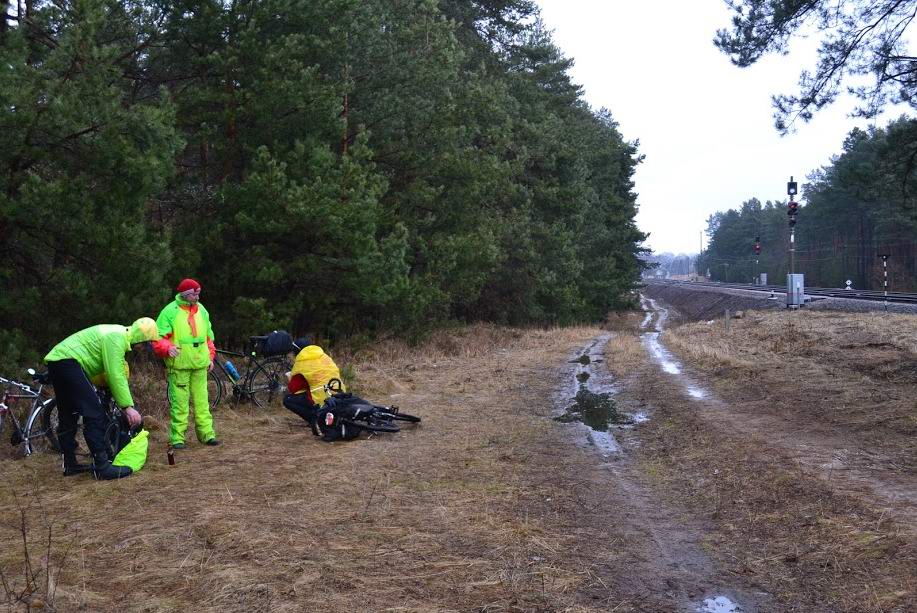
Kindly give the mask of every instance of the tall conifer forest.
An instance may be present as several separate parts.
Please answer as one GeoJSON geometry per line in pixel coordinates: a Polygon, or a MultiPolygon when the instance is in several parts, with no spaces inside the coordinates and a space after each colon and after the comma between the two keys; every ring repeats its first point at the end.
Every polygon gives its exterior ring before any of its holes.
{"type": "MultiPolygon", "coordinates": [[[[842,151],[825,166],[809,174],[803,185],[803,198],[795,227],[794,271],[804,274],[807,286],[844,287],[848,279],[856,289],[883,290],[887,275],[890,291],[917,292],[917,119],[901,117],[882,127],[851,130],[843,141],[842,151]]],[[[789,255],[790,235],[786,200],[762,202],[752,197],[736,209],[715,213],[708,220],[709,243],[696,262],[698,271],[718,281],[750,283],[760,272],[768,273],[769,284],[784,284],[790,267],[789,255]],[[756,238],[761,246],[760,256],[753,253],[756,238]]]]}
{"type": "Polygon", "coordinates": [[[6,366],[36,360],[58,340],[88,324],[129,322],[140,316],[155,316],[184,276],[200,279],[220,344],[240,343],[246,336],[277,328],[329,338],[391,334],[414,337],[443,322],[480,320],[511,324],[557,324],[600,319],[611,309],[627,306],[643,266],[632,177],[640,158],[635,144],[624,141],[610,111],[591,109],[568,73],[573,62],[558,50],[531,0],[13,0],[0,24],[0,361],[6,366]]]}

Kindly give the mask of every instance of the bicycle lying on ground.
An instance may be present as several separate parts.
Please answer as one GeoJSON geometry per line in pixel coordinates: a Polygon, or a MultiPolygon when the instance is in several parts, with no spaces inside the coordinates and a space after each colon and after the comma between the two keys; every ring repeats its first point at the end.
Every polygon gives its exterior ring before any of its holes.
{"type": "Polygon", "coordinates": [[[57,416],[55,399],[48,396],[44,388],[49,381],[47,373],[38,373],[32,369],[28,370],[37,388],[21,382],[0,377],[0,383],[4,388],[0,402],[0,433],[6,421],[11,423],[12,430],[10,440],[12,446],[21,445],[24,457],[42,451],[56,452],[58,447],[56,438],[57,416]],[[19,418],[19,413],[16,409],[16,404],[24,400],[30,403],[28,412],[23,425],[19,418]]]}
{"type": "Polygon", "coordinates": [[[332,378],[327,384],[311,389],[312,393],[323,389],[331,401],[326,401],[322,408],[333,407],[324,411],[324,425],[330,427],[339,422],[351,427],[372,432],[399,432],[400,428],[397,422],[419,423],[422,418],[401,412],[397,406],[388,407],[380,405],[376,405],[360,399],[349,400],[345,405],[345,410],[337,411],[333,408],[336,394],[343,394],[343,384],[338,378],[332,378]]]}

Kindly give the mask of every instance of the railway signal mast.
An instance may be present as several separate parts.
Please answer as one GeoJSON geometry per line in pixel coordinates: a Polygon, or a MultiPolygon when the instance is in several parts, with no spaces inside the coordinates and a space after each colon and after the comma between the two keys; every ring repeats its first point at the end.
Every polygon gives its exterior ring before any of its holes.
{"type": "Polygon", "coordinates": [[[795,273],[795,226],[797,221],[798,209],[798,203],[794,201],[798,191],[798,186],[791,175],[790,180],[787,184],[787,192],[789,199],[787,212],[789,219],[790,234],[789,257],[789,273],[787,276],[787,291],[786,296],[788,308],[798,308],[804,305],[804,275],[795,273]]]}
{"type": "Polygon", "coordinates": [[[790,199],[788,205],[787,213],[789,218],[790,236],[790,246],[789,250],[790,260],[790,274],[794,274],[795,238],[795,226],[797,221],[798,209],[798,203],[793,200],[798,191],[798,186],[791,175],[790,180],[787,184],[787,193],[790,199]]]}
{"type": "Polygon", "coordinates": [[[755,262],[755,272],[754,276],[755,280],[754,283],[757,284],[759,283],[758,274],[758,270],[759,258],[761,251],[760,237],[755,237],[754,252],[756,257],[755,262]]]}

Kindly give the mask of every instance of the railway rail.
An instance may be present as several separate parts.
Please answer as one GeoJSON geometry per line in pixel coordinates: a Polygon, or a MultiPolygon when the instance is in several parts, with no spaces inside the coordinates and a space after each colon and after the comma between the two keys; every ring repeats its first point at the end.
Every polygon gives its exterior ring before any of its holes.
{"type": "MultiPolygon", "coordinates": [[[[917,304],[917,293],[888,292],[887,296],[881,291],[851,290],[839,288],[813,288],[806,287],[805,296],[813,296],[852,299],[905,304],[917,304]]],[[[702,282],[650,279],[647,283],[661,283],[674,285],[718,287],[764,292],[786,293],[786,287],[779,285],[759,285],[717,282],[702,282]]]]}

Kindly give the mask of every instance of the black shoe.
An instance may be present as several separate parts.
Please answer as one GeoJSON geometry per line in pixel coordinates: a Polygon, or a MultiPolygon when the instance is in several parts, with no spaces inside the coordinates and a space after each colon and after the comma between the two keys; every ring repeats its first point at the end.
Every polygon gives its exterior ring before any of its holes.
{"type": "Polygon", "coordinates": [[[105,464],[98,464],[93,467],[93,475],[98,480],[111,480],[118,479],[130,476],[133,472],[130,467],[118,466],[114,466],[109,462],[105,464]]]}
{"type": "Polygon", "coordinates": [[[82,464],[77,461],[75,453],[63,453],[63,476],[71,476],[90,471],[92,466],[88,464],[82,464]]]}
{"type": "Polygon", "coordinates": [[[78,463],[70,464],[65,463],[63,469],[63,476],[71,476],[88,472],[92,469],[92,465],[78,463]]]}
{"type": "Polygon", "coordinates": [[[212,446],[218,446],[222,444],[220,440],[215,438],[213,438],[205,442],[205,445],[212,446]]]}
{"type": "Polygon", "coordinates": [[[183,450],[187,448],[186,444],[184,443],[175,443],[177,444],[172,444],[170,445],[171,449],[176,450],[183,450]]]}

